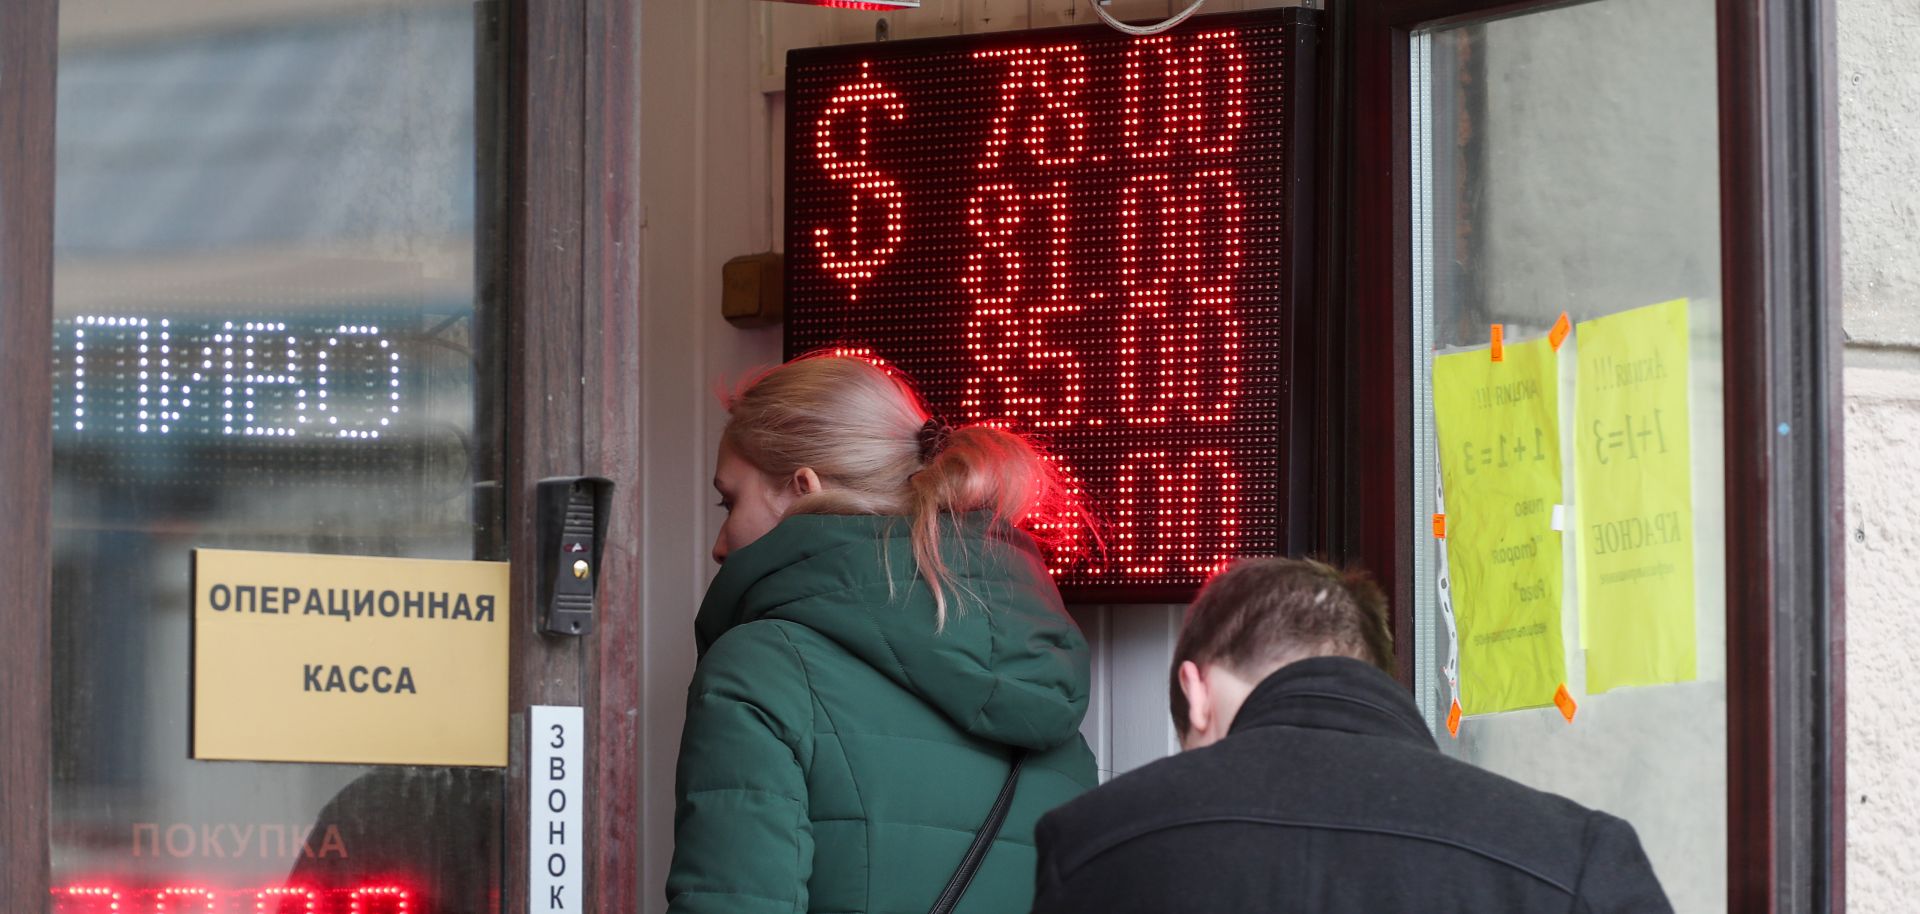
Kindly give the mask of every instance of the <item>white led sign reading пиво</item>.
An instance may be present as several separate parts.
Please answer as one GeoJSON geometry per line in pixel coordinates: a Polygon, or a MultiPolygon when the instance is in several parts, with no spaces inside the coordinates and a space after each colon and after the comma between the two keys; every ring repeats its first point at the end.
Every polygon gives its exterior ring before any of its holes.
{"type": "Polygon", "coordinates": [[[130,436],[162,438],[209,435],[222,437],[379,439],[401,413],[402,363],[392,339],[372,324],[290,325],[286,322],[127,316],[84,315],[56,324],[55,431],[74,437],[130,436]]]}
{"type": "Polygon", "coordinates": [[[1315,13],[1286,11],[1195,19],[1166,34],[1137,39],[1097,27],[794,51],[788,66],[787,354],[833,347],[869,354],[908,373],[949,421],[995,423],[1039,436],[1100,522],[1105,548],[1086,536],[1065,540],[1050,557],[1053,572],[1072,598],[1124,601],[1179,599],[1232,556],[1285,551],[1294,306],[1310,287],[1306,266],[1305,129],[1312,121],[1300,73],[1310,73],[1315,13]]]}

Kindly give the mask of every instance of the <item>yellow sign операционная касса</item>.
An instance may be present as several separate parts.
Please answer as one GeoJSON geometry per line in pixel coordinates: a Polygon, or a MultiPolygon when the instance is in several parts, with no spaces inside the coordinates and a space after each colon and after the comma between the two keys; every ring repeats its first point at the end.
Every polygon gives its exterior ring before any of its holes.
{"type": "Polygon", "coordinates": [[[509,565],[503,563],[197,549],[193,556],[192,756],[196,759],[380,764],[505,766],[507,756],[509,565]]]}

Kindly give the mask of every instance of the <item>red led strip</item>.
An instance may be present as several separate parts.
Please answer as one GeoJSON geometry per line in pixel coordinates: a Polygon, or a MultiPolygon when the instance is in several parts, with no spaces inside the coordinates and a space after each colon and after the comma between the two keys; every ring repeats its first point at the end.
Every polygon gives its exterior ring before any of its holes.
{"type": "Polygon", "coordinates": [[[1293,168],[1291,51],[1304,15],[1296,11],[1195,20],[1167,34],[1136,40],[1102,29],[1072,29],[796,52],[789,64],[789,117],[797,127],[788,165],[788,354],[834,346],[895,367],[917,379],[932,405],[952,416],[1035,434],[1047,442],[1057,469],[1103,523],[1098,539],[1067,512],[1029,518],[1030,527],[1051,537],[1050,569],[1063,586],[1102,587],[1105,600],[1153,599],[1196,587],[1230,557],[1283,550],[1287,311],[1306,282],[1291,270],[1293,168]]]}
{"type": "Polygon", "coordinates": [[[74,885],[52,890],[53,914],[415,914],[412,892],[394,884],[378,883],[334,890],[297,886],[278,886],[241,890],[225,890],[204,886],[169,886],[157,889],[131,890],[98,885],[74,885]]]}

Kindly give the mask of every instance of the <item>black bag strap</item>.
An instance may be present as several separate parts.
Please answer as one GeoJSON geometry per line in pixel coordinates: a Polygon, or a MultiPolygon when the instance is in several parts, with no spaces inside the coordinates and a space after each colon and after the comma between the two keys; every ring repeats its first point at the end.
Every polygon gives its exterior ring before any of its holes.
{"type": "Polygon", "coordinates": [[[930,914],[950,914],[964,895],[1003,825],[1015,794],[1018,780],[1027,757],[1026,749],[1016,749],[1012,758],[1012,767],[988,815],[949,881],[930,909],[930,914]]]}

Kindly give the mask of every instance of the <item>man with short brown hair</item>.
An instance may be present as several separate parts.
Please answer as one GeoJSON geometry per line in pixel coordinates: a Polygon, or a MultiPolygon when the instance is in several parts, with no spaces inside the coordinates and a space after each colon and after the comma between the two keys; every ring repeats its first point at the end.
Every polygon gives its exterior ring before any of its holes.
{"type": "Polygon", "coordinates": [[[1190,608],[1174,656],[1171,693],[1174,722],[1186,752],[1130,773],[1052,812],[1040,822],[1037,914],[1156,914],[1531,912],[1568,911],[1578,914],[1670,914],[1671,909],[1630,824],[1442,755],[1406,690],[1387,673],[1395,666],[1385,599],[1367,576],[1303,559],[1245,559],[1213,578],[1190,608]]]}

